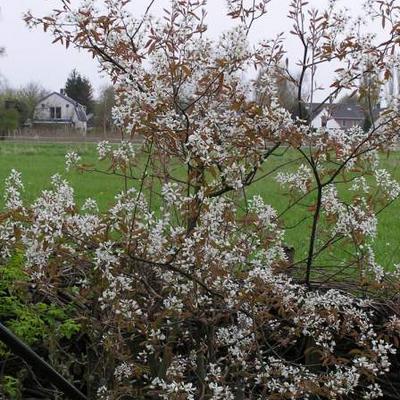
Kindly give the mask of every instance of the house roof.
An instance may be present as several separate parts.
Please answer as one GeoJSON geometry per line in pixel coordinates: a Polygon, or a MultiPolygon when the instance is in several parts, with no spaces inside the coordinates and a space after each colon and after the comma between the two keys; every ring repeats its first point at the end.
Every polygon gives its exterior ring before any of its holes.
{"type": "MultiPolygon", "coordinates": [[[[358,104],[354,102],[348,102],[346,103],[339,103],[325,104],[321,105],[321,103],[312,103],[310,108],[308,105],[308,109],[312,111],[313,117],[315,117],[319,114],[324,110],[335,120],[341,120],[345,119],[352,120],[365,120],[365,113],[362,107],[358,104]]],[[[378,109],[375,110],[375,112],[379,113],[378,109]]]]}
{"type": "Polygon", "coordinates": [[[88,119],[85,111],[81,105],[77,106],[75,108],[78,118],[78,120],[83,122],[87,122],[88,119]]]}
{"type": "Polygon", "coordinates": [[[73,105],[79,121],[83,122],[87,122],[88,119],[86,113],[84,106],[79,103],[73,99],[66,95],[58,92],[52,92],[41,99],[39,100],[38,104],[42,102],[51,96],[55,94],[67,101],[73,105]]]}

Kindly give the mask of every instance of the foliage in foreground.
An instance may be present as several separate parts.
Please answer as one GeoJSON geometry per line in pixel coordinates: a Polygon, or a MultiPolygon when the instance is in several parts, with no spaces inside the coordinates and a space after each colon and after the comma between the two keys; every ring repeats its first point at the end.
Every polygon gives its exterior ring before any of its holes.
{"type": "MultiPolygon", "coordinates": [[[[113,117],[127,135],[144,137],[140,158],[148,161],[139,169],[134,148],[127,140],[115,149],[105,142],[98,144],[99,159],[109,161],[109,171],[139,182],[139,188],[123,190],[107,213],[99,214],[96,203],[90,198],[81,209],[76,206],[72,188],[59,176],[53,176],[53,186],[29,206],[21,202],[22,179],[15,170],[8,179],[0,228],[1,254],[5,266],[15,254],[24,254],[24,270],[37,295],[44,296],[46,304],[73,304],[73,321],[79,321],[85,357],[80,383],[90,398],[216,399],[371,399],[391,395],[381,380],[389,371],[398,345],[400,318],[395,309],[382,319],[374,311],[373,293],[384,299],[399,291],[399,270],[389,273],[376,263],[371,245],[376,237],[377,213],[399,197],[400,187],[386,171],[379,168],[378,152],[397,144],[399,122],[396,98],[367,133],[358,127],[344,131],[312,130],[302,118],[304,76],[309,72],[314,83],[318,66],[333,60],[343,61],[328,98],[333,100],[343,89],[351,89],[364,74],[387,80],[396,57],[399,8],[391,2],[366,1],[367,18],[382,20],[389,40],[376,44],[374,38],[354,28],[360,21],[351,21],[331,2],[325,13],[308,9],[305,3],[293,0],[290,10],[294,34],[305,48],[298,88],[299,119],[294,120],[279,104],[274,83],[276,73],[288,74],[282,63],[282,37],[250,47],[247,37],[256,20],[266,13],[268,0],[248,6],[246,1],[229,1],[229,14],[240,23],[215,44],[205,37],[203,1],[174,1],[162,22],[146,16],[139,22],[127,14],[127,1],[106,1],[107,14],[93,2],[85,2],[76,10],[65,0],[56,14],[39,19],[27,15],[27,21],[50,30],[58,41],[90,50],[115,82],[117,102],[113,117]],[[293,174],[275,170],[267,175],[290,189],[294,198],[285,213],[312,193],[307,216],[311,225],[307,258],[295,264],[284,241],[282,217],[259,196],[249,197],[246,191],[272,155],[291,147],[303,162],[293,174]],[[258,104],[249,94],[255,82],[243,83],[242,72],[251,67],[262,69],[256,85],[269,100],[258,104]],[[175,174],[176,159],[187,167],[185,177],[175,174]],[[161,198],[160,216],[152,211],[153,196],[161,198]],[[345,250],[346,257],[334,258],[338,246],[345,250]],[[339,186],[351,184],[345,196],[338,193],[339,186]],[[321,264],[322,254],[330,252],[329,263],[321,264]]],[[[66,156],[67,167],[94,171],[97,167],[84,164],[75,152],[66,156]]]]}

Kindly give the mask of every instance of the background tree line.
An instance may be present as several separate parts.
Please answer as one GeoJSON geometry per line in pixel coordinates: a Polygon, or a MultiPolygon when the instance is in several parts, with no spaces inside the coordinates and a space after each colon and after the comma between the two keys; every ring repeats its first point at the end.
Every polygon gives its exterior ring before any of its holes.
{"type": "MultiPolygon", "coordinates": [[[[73,69],[67,79],[65,85],[65,93],[70,97],[86,107],[87,113],[90,117],[88,125],[97,132],[105,133],[114,130],[112,119],[112,109],[115,103],[115,93],[112,85],[106,85],[100,88],[97,98],[94,97],[94,90],[88,78],[80,74],[77,70],[73,69]]],[[[32,119],[36,104],[51,91],[36,82],[31,82],[17,89],[12,88],[6,85],[0,86],[0,131],[3,135],[29,124],[32,119]]],[[[288,61],[285,66],[281,66],[282,74],[278,69],[274,78],[277,89],[280,105],[290,112],[293,118],[301,117],[306,120],[310,118],[307,107],[307,93],[303,94],[303,101],[299,107],[297,88],[299,75],[288,73],[288,61]]],[[[367,74],[360,79],[358,95],[350,93],[341,97],[337,102],[344,103],[352,103],[361,106],[365,115],[364,129],[368,130],[372,123],[371,118],[371,111],[377,107],[383,91],[382,83],[378,78],[367,74]]],[[[386,95],[392,95],[399,91],[399,71],[393,69],[392,78],[385,87],[386,95]]],[[[256,101],[262,104],[270,101],[267,94],[258,89],[254,94],[256,101]]]]}

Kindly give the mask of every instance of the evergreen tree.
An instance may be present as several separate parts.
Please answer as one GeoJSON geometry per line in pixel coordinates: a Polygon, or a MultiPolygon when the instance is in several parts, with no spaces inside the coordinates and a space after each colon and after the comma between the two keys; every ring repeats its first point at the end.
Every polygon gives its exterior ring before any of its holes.
{"type": "Polygon", "coordinates": [[[93,89],[91,84],[88,78],[84,77],[74,69],[70,74],[66,81],[65,88],[65,92],[69,97],[83,105],[87,107],[87,112],[92,112],[93,108],[93,89]]]}

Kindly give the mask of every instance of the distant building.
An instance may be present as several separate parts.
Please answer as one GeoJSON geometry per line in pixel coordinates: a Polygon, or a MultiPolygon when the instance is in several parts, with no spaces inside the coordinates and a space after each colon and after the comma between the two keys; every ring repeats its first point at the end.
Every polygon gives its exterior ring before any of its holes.
{"type": "MultiPolygon", "coordinates": [[[[366,115],[362,107],[355,102],[347,102],[345,103],[335,103],[329,104],[329,103],[322,105],[319,103],[313,103],[308,107],[308,111],[311,117],[311,126],[316,129],[320,128],[335,129],[348,129],[357,126],[363,128],[365,123],[366,115]]],[[[374,118],[377,119],[380,113],[379,105],[374,111],[374,118]]]]}
{"type": "Polygon", "coordinates": [[[33,124],[36,125],[46,125],[69,126],[86,132],[88,117],[86,113],[86,107],[80,104],[76,101],[66,95],[63,89],[61,89],[60,93],[54,92],[41,99],[36,106],[34,111],[33,124]]]}

